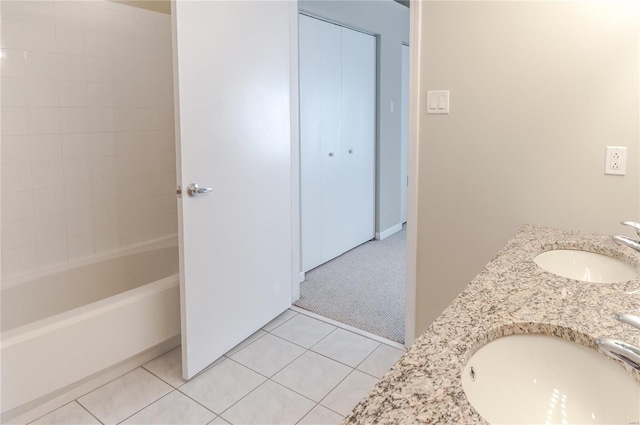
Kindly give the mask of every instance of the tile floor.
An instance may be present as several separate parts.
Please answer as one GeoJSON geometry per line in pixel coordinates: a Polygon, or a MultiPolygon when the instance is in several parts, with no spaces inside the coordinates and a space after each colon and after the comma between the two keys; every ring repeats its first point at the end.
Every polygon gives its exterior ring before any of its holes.
{"type": "Polygon", "coordinates": [[[114,380],[36,420],[32,424],[181,424],[338,424],[402,355],[403,351],[356,334],[292,310],[287,310],[208,367],[205,371],[188,382],[181,378],[181,356],[179,347],[114,380]]]}

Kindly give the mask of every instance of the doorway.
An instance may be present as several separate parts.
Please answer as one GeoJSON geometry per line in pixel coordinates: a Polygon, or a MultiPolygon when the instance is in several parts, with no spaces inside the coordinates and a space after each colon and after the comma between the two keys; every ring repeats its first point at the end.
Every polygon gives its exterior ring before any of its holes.
{"type": "MultiPolygon", "coordinates": [[[[407,155],[408,97],[408,63],[409,9],[394,2],[354,2],[349,6],[363,9],[358,19],[349,16],[341,5],[310,6],[304,0],[300,3],[299,40],[300,86],[301,270],[300,298],[293,300],[296,306],[370,333],[403,344],[405,339],[406,216],[407,155]],[[350,146],[352,139],[345,140],[344,133],[362,135],[367,133],[369,122],[365,113],[345,117],[345,107],[338,100],[329,111],[337,112],[337,131],[323,127],[322,120],[331,121],[322,115],[322,106],[308,102],[310,86],[321,94],[325,103],[331,90],[317,81],[321,53],[312,50],[319,48],[308,41],[310,31],[317,38],[318,26],[327,29],[322,43],[329,44],[333,33],[338,45],[342,34],[356,34],[373,45],[370,58],[365,55],[364,61],[371,63],[373,104],[370,116],[373,133],[361,143],[371,143],[371,174],[362,173],[360,180],[351,191],[355,194],[373,193],[367,206],[356,208],[347,206],[356,196],[329,197],[336,192],[322,193],[329,187],[344,187],[354,183],[341,181],[346,161],[351,158],[350,146]],[[337,133],[338,148],[328,148],[322,144],[336,141],[313,140],[337,133]],[[324,223],[339,223],[323,228],[323,204],[332,203],[324,223]],[[308,164],[307,152],[320,156],[320,165],[308,164]],[[357,227],[364,228],[359,237],[344,241],[357,227]],[[313,72],[309,75],[309,56],[315,59],[313,72]],[[309,173],[315,181],[316,190],[309,182],[309,173]],[[308,29],[310,21],[314,27],[313,32],[308,29]],[[328,178],[322,179],[322,172],[329,174],[328,178]]],[[[355,54],[342,52],[329,57],[336,61],[325,68],[325,79],[337,81],[337,91],[354,91],[366,81],[369,74],[365,65],[355,72],[357,83],[347,81],[340,57],[354,58],[355,54]]],[[[361,55],[367,48],[365,43],[357,50],[361,55]]],[[[346,112],[354,112],[351,103],[346,112]]]]}

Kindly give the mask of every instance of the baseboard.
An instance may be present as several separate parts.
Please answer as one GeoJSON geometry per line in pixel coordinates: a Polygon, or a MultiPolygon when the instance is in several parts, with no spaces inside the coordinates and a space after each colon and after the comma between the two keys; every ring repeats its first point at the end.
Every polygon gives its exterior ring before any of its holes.
{"type": "Polygon", "coordinates": [[[126,360],[105,370],[36,400],[6,412],[2,413],[1,424],[27,424],[72,401],[125,374],[180,345],[180,334],[132,358],[126,360]]]}
{"type": "Polygon", "coordinates": [[[304,282],[304,281],[306,277],[306,276],[305,272],[300,272],[299,274],[298,283],[300,283],[304,282]]]}
{"type": "Polygon", "coordinates": [[[399,223],[381,232],[376,232],[375,239],[378,240],[383,240],[402,230],[403,226],[402,223],[399,223]]]}

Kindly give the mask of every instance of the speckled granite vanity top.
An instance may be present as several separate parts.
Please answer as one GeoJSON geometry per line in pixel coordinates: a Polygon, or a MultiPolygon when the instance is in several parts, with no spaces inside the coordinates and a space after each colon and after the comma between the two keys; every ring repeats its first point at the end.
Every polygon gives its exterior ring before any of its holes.
{"type": "MultiPolygon", "coordinates": [[[[366,398],[362,400],[346,420],[345,424],[410,423],[440,423],[471,424],[486,423],[470,405],[461,385],[461,373],[468,359],[481,347],[493,339],[512,334],[537,333],[557,336],[594,348],[596,337],[607,336],[623,339],[640,347],[640,332],[615,320],[614,313],[638,311],[640,307],[640,293],[624,294],[640,287],[640,278],[625,283],[607,284],[587,283],[556,276],[541,269],[532,261],[537,254],[554,249],[576,249],[604,254],[640,266],[640,256],[635,250],[615,244],[610,237],[525,225],[519,231],[484,269],[448,307],[386,375],[366,398]]],[[[640,374],[626,367],[639,382],[640,374]]]]}

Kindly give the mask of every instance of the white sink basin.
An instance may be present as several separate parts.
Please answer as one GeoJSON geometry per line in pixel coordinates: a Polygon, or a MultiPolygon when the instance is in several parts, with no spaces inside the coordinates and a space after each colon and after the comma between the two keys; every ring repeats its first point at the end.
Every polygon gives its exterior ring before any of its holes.
{"type": "Polygon", "coordinates": [[[496,339],[483,347],[473,355],[463,370],[462,385],[471,405],[491,424],[637,424],[640,419],[640,385],[621,367],[603,354],[578,344],[555,337],[540,335],[514,335],[496,339]]]}
{"type": "Polygon", "coordinates": [[[547,271],[560,276],[582,281],[597,283],[610,283],[625,282],[637,278],[639,275],[637,269],[633,266],[617,259],[603,255],[590,252],[574,250],[553,250],[542,253],[535,257],[534,262],[540,267],[547,271]]]}

